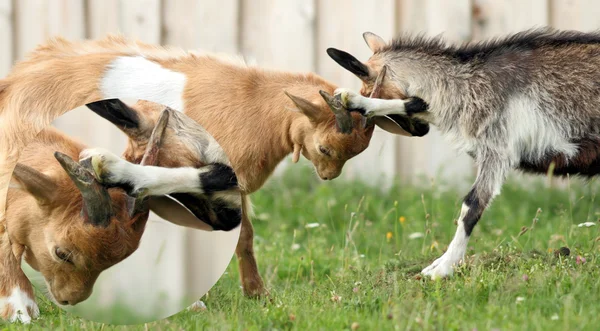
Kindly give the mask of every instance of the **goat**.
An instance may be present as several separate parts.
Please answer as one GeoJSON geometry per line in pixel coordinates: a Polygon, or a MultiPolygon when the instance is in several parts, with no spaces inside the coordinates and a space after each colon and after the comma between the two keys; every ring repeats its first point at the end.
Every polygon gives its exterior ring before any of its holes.
{"type": "Polygon", "coordinates": [[[3,248],[2,253],[14,254],[13,265],[0,268],[4,274],[0,281],[0,318],[27,323],[39,315],[32,288],[18,263],[23,257],[28,264],[43,275],[53,301],[63,305],[69,304],[73,305],[90,297],[95,281],[101,272],[124,259],[136,250],[149,214],[146,203],[127,197],[122,190],[108,190],[96,181],[89,169],[73,161],[86,146],[53,128],[48,128],[39,133],[36,140],[24,149],[13,173],[13,183],[8,191],[6,215],[9,240],[3,240],[2,244],[11,246],[3,248]]]}
{"type": "Polygon", "coordinates": [[[454,266],[462,262],[470,235],[485,209],[499,193],[509,170],[514,169],[545,174],[595,176],[600,172],[600,110],[598,106],[598,83],[600,76],[600,33],[587,33],[544,28],[525,31],[500,39],[466,44],[461,46],[448,46],[440,38],[401,37],[388,44],[380,37],[368,32],[363,35],[374,55],[364,64],[348,53],[333,48],[327,51],[334,60],[364,81],[360,95],[344,88],[335,93],[349,109],[371,116],[395,114],[399,116],[416,118],[436,125],[457,149],[473,157],[478,168],[476,181],[464,199],[458,222],[458,229],[446,252],[421,272],[434,278],[452,275],[454,266]],[[388,73],[382,87],[381,97],[388,100],[370,99],[363,97],[370,89],[377,74],[385,66],[388,73]]]}
{"type": "MultiPolygon", "coordinates": [[[[105,99],[132,98],[146,100],[182,111],[212,134],[226,153],[237,176],[239,186],[243,194],[241,235],[236,251],[240,268],[240,276],[244,293],[249,296],[259,296],[267,293],[259,273],[253,250],[253,229],[250,220],[248,195],[261,187],[281,161],[289,154],[293,154],[292,161],[297,162],[301,154],[311,161],[320,177],[329,180],[338,177],[345,162],[366,149],[373,133],[374,124],[366,125],[359,114],[351,114],[343,109],[329,106],[323,97],[332,93],[337,87],[316,75],[262,70],[228,58],[154,46],[128,40],[117,35],[98,41],[70,42],[59,37],[35,49],[25,61],[16,64],[9,76],[0,82],[0,130],[5,138],[0,140],[0,183],[7,183],[7,175],[14,165],[19,147],[34,136],[32,132],[38,131],[67,109],[105,99]]],[[[172,153],[160,159],[159,166],[187,156],[172,153]]],[[[136,142],[128,146],[132,150],[144,144],[136,142]]],[[[137,151],[129,151],[124,155],[136,156],[137,151]]],[[[5,203],[0,199],[0,209],[5,203]]],[[[142,112],[143,104],[137,110],[142,112]]],[[[0,184],[0,198],[3,192],[0,184]]]]}
{"type": "MultiPolygon", "coordinates": [[[[24,149],[13,174],[13,185],[8,192],[6,217],[10,242],[17,262],[24,257],[28,264],[43,275],[53,301],[63,305],[74,305],[88,298],[92,292],[95,281],[102,271],[123,260],[137,249],[149,214],[149,208],[158,204],[161,210],[170,210],[174,206],[164,197],[151,197],[147,195],[129,196],[119,189],[110,190],[94,179],[91,159],[85,157],[85,146],[57,130],[50,128],[42,131],[34,142],[24,149]],[[81,165],[71,159],[82,158],[81,165]]],[[[192,202],[191,207],[202,206],[209,222],[229,228],[237,226],[241,223],[240,194],[235,200],[235,176],[230,167],[223,164],[211,164],[201,169],[204,177],[196,178],[196,184],[206,196],[208,190],[201,179],[212,178],[208,184],[213,195],[207,198],[182,194],[175,197],[185,206],[192,202]],[[230,212],[223,215],[222,210],[230,212]]],[[[7,287],[0,294],[0,298],[7,297],[0,304],[3,319],[28,322],[39,314],[30,284],[22,273],[17,272],[18,277],[1,278],[0,289],[7,287]],[[14,285],[14,280],[20,280],[21,284],[14,285]]],[[[198,124],[167,108],[160,113],[155,126],[143,133],[147,141],[138,163],[152,169],[160,154],[160,149],[167,132],[184,127],[198,127],[198,124]]],[[[218,161],[227,162],[218,145],[212,144],[209,152],[218,157],[218,161]]],[[[21,271],[18,265],[12,267],[21,271]]]]}

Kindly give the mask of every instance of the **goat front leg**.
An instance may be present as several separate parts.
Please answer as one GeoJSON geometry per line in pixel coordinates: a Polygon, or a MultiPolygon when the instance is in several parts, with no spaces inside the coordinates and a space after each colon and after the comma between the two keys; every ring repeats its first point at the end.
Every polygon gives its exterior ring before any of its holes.
{"type": "Polygon", "coordinates": [[[22,270],[20,265],[21,257],[23,253],[23,247],[11,247],[5,226],[6,222],[0,222],[0,318],[12,322],[21,322],[25,324],[30,323],[32,319],[39,317],[39,309],[35,301],[34,293],[32,285],[22,270]]]}
{"type": "Polygon", "coordinates": [[[469,239],[473,229],[479,220],[487,206],[489,205],[494,197],[499,194],[503,183],[510,168],[508,162],[504,159],[490,153],[481,153],[487,154],[479,164],[477,178],[472,188],[463,201],[460,215],[458,221],[458,227],[454,237],[449,246],[446,252],[429,266],[422,270],[422,274],[429,276],[433,279],[440,278],[452,275],[454,266],[455,266],[463,261],[469,239]]]}
{"type": "Polygon", "coordinates": [[[240,277],[244,294],[249,297],[260,297],[269,294],[265,287],[259,272],[256,260],[254,254],[253,246],[254,230],[249,215],[250,202],[248,196],[244,195],[242,198],[242,220],[240,237],[236,249],[236,253],[238,261],[240,277]]]}
{"type": "Polygon", "coordinates": [[[390,115],[399,115],[410,116],[414,114],[427,111],[428,105],[425,101],[417,97],[413,97],[405,99],[380,99],[365,97],[360,94],[344,88],[339,88],[334,91],[334,96],[340,97],[342,104],[350,111],[356,111],[367,117],[390,115]]]}
{"type": "Polygon", "coordinates": [[[210,194],[216,192],[234,190],[238,188],[237,178],[232,168],[224,164],[212,164],[199,168],[188,167],[174,168],[166,168],[154,166],[146,166],[130,163],[109,151],[101,148],[83,150],[80,155],[80,159],[92,158],[92,163],[96,177],[103,185],[124,188],[129,195],[138,197],[167,195],[175,193],[210,194]]]}

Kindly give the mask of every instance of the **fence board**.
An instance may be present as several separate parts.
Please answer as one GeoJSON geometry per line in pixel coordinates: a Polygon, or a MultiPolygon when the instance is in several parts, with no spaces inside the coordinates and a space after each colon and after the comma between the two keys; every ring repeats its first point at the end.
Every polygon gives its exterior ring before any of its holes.
{"type": "MultiPolygon", "coordinates": [[[[318,1],[317,48],[317,72],[332,82],[340,86],[355,89],[360,88],[361,84],[360,80],[332,60],[326,53],[327,47],[335,47],[349,52],[365,62],[372,54],[362,38],[362,33],[370,31],[386,38],[390,38],[394,35],[396,26],[396,2],[392,0],[372,1],[358,1],[330,0],[332,1],[318,1]]],[[[368,149],[347,163],[344,169],[344,177],[349,178],[357,177],[373,182],[382,175],[390,177],[396,174],[396,160],[398,137],[377,128],[374,134],[368,149]]]]}
{"type": "Polygon", "coordinates": [[[13,63],[13,47],[14,43],[13,36],[13,11],[12,0],[0,0],[0,79],[8,74],[13,63]]]}
{"type": "MultiPolygon", "coordinates": [[[[239,4],[237,0],[208,1],[190,0],[184,0],[175,2],[165,2],[163,21],[164,27],[163,43],[189,49],[201,49],[206,51],[236,53],[239,48],[238,43],[239,24],[238,15],[239,4]],[[214,15],[218,10],[224,15],[214,15]]],[[[237,242],[240,232],[239,228],[230,232],[207,232],[191,229],[176,228],[178,235],[179,262],[184,265],[178,269],[183,271],[180,288],[189,293],[204,293],[209,290],[209,285],[215,283],[227,266],[235,248],[231,243],[237,242]],[[206,261],[213,261],[212,265],[206,265],[206,261]]],[[[156,239],[165,238],[163,233],[155,233],[156,239]]],[[[174,247],[174,242],[168,244],[174,247]]]]}
{"type": "Polygon", "coordinates": [[[485,38],[496,37],[534,27],[539,27],[549,25],[549,4],[547,0],[533,0],[529,1],[509,0],[504,1],[484,0],[474,0],[474,5],[477,10],[478,14],[474,21],[474,39],[481,39],[485,38]]]}
{"type": "Polygon", "coordinates": [[[88,22],[89,36],[92,38],[101,38],[110,33],[122,33],[131,38],[135,38],[148,43],[155,43],[157,44],[161,42],[161,0],[90,0],[88,4],[88,22]]]}
{"type": "Polygon", "coordinates": [[[73,39],[81,39],[85,37],[84,14],[83,10],[84,6],[83,0],[62,0],[58,1],[42,0],[22,0],[14,3],[16,3],[16,11],[17,59],[21,58],[39,44],[51,37],[59,35],[65,37],[73,39]]]}
{"type": "Polygon", "coordinates": [[[164,28],[163,42],[189,49],[200,49],[213,52],[223,52],[235,54],[239,51],[238,43],[239,39],[239,14],[240,7],[239,0],[181,0],[179,1],[168,1],[164,2],[163,20],[164,28]]]}
{"type": "Polygon", "coordinates": [[[568,29],[586,31],[592,31],[600,28],[600,18],[598,15],[600,8],[600,4],[595,0],[550,0],[550,21],[553,26],[560,29],[568,29]]]}
{"type": "Polygon", "coordinates": [[[242,17],[241,49],[245,57],[251,60],[256,60],[259,65],[281,69],[304,71],[315,71],[315,54],[314,50],[315,40],[315,5],[314,1],[295,0],[291,1],[283,0],[262,0],[258,1],[248,0],[242,0],[242,17]]]}

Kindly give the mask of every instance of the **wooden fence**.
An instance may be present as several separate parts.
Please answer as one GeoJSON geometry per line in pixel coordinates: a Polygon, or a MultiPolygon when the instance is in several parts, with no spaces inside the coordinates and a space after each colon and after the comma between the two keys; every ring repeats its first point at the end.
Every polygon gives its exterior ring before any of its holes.
{"type": "MultiPolygon", "coordinates": [[[[325,53],[326,47],[336,47],[350,51],[365,60],[370,54],[361,37],[363,31],[372,31],[388,39],[401,32],[420,32],[432,35],[443,33],[449,41],[460,42],[497,36],[535,26],[549,25],[566,29],[592,30],[600,27],[600,3],[592,0],[405,0],[212,0],[0,0],[0,76],[5,74],[15,60],[19,59],[37,44],[54,35],[62,35],[72,39],[99,38],[110,32],[120,32],[147,42],[176,45],[188,49],[201,48],[206,50],[243,54],[246,58],[263,66],[289,70],[314,71],[339,85],[356,88],[359,84],[357,79],[334,63],[325,53]]],[[[402,139],[378,131],[369,150],[353,160],[345,170],[345,175],[352,176],[367,168],[371,176],[380,174],[397,175],[410,180],[417,171],[433,176],[441,168],[441,176],[449,178],[464,172],[465,167],[471,167],[471,162],[466,156],[457,156],[435,131],[424,139],[402,139]]]]}

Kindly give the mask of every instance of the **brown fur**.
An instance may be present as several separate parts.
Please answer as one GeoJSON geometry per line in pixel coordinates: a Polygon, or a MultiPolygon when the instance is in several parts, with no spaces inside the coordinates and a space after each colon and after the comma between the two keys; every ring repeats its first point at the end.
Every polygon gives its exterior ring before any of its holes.
{"type": "MultiPolygon", "coordinates": [[[[165,67],[186,74],[187,80],[184,95],[185,113],[198,122],[212,134],[230,159],[244,193],[248,194],[260,188],[280,161],[294,150],[300,152],[314,164],[320,176],[326,180],[337,177],[346,161],[368,147],[374,127],[360,128],[361,116],[353,114],[356,129],[350,134],[340,134],[335,128],[334,116],[317,91],[324,90],[332,95],[336,86],[313,74],[300,74],[261,70],[211,56],[207,56],[130,41],[113,35],[103,40],[74,43],[61,39],[55,39],[37,49],[24,61],[16,65],[12,73],[0,85],[6,87],[0,95],[0,132],[4,131],[5,138],[0,140],[0,197],[5,193],[5,186],[18,156],[18,150],[40,130],[65,111],[102,98],[98,89],[99,82],[107,65],[118,56],[140,55],[165,67]],[[284,95],[284,90],[308,100],[323,114],[318,121],[311,120],[301,112],[293,111],[297,107],[284,95]],[[318,146],[326,148],[332,156],[322,155],[318,146]]],[[[251,295],[264,293],[252,251],[252,229],[245,209],[242,228],[242,237],[237,249],[245,293],[251,295]]],[[[134,161],[144,146],[143,139],[131,142],[125,156],[134,161]]],[[[183,165],[188,156],[178,154],[174,159],[161,159],[161,165],[183,165]]],[[[5,207],[5,201],[0,199],[0,211],[5,207]]]]}
{"type": "MultiPolygon", "coordinates": [[[[94,283],[100,272],[123,260],[137,249],[148,216],[148,212],[137,215],[132,220],[127,214],[125,195],[121,190],[115,189],[110,192],[116,214],[107,228],[95,226],[86,222],[81,214],[83,199],[76,187],[53,155],[54,151],[59,151],[77,160],[84,145],[51,128],[42,131],[34,142],[28,145],[21,153],[19,163],[26,165],[46,175],[56,183],[57,190],[52,201],[38,201],[34,195],[22,188],[10,188],[8,192],[6,216],[10,239],[13,246],[22,247],[23,256],[29,265],[43,274],[56,301],[72,304],[85,300],[91,294],[94,283]],[[53,254],[55,247],[59,247],[64,251],[71,252],[73,264],[62,261],[53,254]]],[[[14,181],[16,186],[20,186],[18,181],[14,181]]],[[[4,282],[0,282],[4,286],[8,286],[4,282]]]]}

